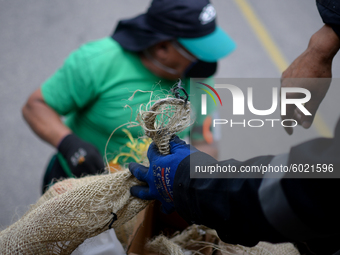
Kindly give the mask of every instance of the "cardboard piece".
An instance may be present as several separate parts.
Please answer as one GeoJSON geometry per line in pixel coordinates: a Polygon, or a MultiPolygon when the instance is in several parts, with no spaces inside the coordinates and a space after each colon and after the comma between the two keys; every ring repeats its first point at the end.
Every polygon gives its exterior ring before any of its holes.
{"type": "MultiPolygon", "coordinates": [[[[176,212],[169,215],[165,214],[160,211],[160,202],[156,201],[151,203],[147,208],[137,215],[137,221],[135,228],[131,237],[129,241],[127,252],[128,255],[159,255],[157,252],[157,254],[146,251],[144,247],[147,242],[151,239],[161,234],[171,238],[175,232],[181,232],[189,226],[187,222],[176,212]]],[[[186,249],[194,251],[199,251],[200,254],[209,255],[213,254],[216,255],[223,255],[220,251],[214,249],[213,246],[220,244],[220,240],[217,235],[206,232],[202,235],[201,244],[196,243],[186,247],[186,249]],[[212,245],[207,245],[209,243],[212,245]]]]}
{"type": "Polygon", "coordinates": [[[137,221],[132,237],[129,242],[127,253],[129,255],[155,255],[148,252],[143,248],[147,242],[147,241],[161,234],[167,236],[171,236],[178,231],[182,231],[189,226],[185,220],[179,216],[177,212],[167,215],[160,211],[160,203],[156,201],[151,203],[147,208],[137,215],[137,221]]]}

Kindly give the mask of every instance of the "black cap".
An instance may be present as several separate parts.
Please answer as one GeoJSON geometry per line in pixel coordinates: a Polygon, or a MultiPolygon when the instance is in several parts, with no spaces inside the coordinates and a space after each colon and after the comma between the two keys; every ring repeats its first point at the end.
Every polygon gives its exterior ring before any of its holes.
{"type": "Polygon", "coordinates": [[[235,44],[225,32],[220,28],[216,26],[216,12],[209,0],[153,0],[146,13],[131,19],[120,20],[112,36],[123,48],[132,51],[141,51],[162,41],[177,39],[188,50],[198,58],[207,61],[214,61],[226,55],[235,49],[235,44]],[[209,55],[206,51],[207,45],[209,45],[210,50],[217,49],[218,52],[214,52],[209,55]],[[193,41],[195,38],[203,38],[203,40],[193,41]],[[202,51],[202,57],[199,55],[202,51]],[[213,35],[210,39],[209,35],[213,35]],[[200,49],[201,44],[203,48],[200,49]]]}
{"type": "Polygon", "coordinates": [[[215,19],[216,13],[214,9],[209,17],[203,17],[202,12],[206,6],[212,6],[208,0],[154,0],[151,5],[146,15],[147,21],[151,26],[160,32],[163,32],[176,38],[180,37],[185,38],[195,38],[204,36],[214,32],[216,26],[215,19]]]}

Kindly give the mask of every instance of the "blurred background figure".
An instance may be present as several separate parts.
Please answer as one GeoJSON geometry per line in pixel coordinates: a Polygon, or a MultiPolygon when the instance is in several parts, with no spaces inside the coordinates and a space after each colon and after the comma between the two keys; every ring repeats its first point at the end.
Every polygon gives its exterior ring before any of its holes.
{"type": "MultiPolygon", "coordinates": [[[[79,177],[88,174],[102,173],[105,167],[103,161],[105,146],[113,130],[135,118],[139,105],[149,103],[150,93],[137,93],[130,102],[132,117],[124,106],[135,90],[160,92],[161,88],[170,91],[177,79],[182,79],[189,92],[189,77],[208,78],[216,72],[217,61],[234,50],[235,44],[223,30],[216,25],[216,11],[208,0],[165,1],[153,0],[146,13],[131,19],[121,20],[112,36],[85,44],[69,56],[62,67],[36,90],[30,96],[22,111],[25,119],[35,133],[42,139],[56,148],[58,152],[51,159],[44,176],[43,190],[60,178],[79,177]],[[61,121],[60,116],[65,116],[65,122],[61,121]]],[[[125,151],[120,149],[129,141],[129,137],[121,130],[116,130],[108,145],[108,153],[125,151]]],[[[141,134],[141,128],[129,129],[135,139],[141,134]]],[[[198,120],[196,124],[204,123],[198,120]]],[[[132,156],[128,161],[133,161],[132,156]]]]}

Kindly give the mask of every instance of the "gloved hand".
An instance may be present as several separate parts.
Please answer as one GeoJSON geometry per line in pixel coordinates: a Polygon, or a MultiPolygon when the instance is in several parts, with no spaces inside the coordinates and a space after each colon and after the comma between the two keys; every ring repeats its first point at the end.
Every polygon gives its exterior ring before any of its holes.
{"type": "Polygon", "coordinates": [[[147,182],[148,186],[133,186],[130,190],[132,195],[145,200],[159,200],[162,204],[162,211],[165,213],[170,213],[174,211],[173,194],[173,184],[176,171],[181,161],[189,155],[197,151],[197,149],[187,144],[176,136],[170,141],[170,155],[161,155],[157,147],[153,142],[150,146],[147,154],[150,164],[149,168],[133,162],[129,164],[129,169],[136,178],[141,181],[147,182]]]}
{"type": "Polygon", "coordinates": [[[84,174],[95,174],[103,172],[105,167],[103,159],[101,155],[97,149],[93,145],[82,140],[73,134],[68,134],[70,135],[65,136],[58,146],[58,150],[66,160],[69,167],[72,173],[77,177],[79,177],[84,174]]]}

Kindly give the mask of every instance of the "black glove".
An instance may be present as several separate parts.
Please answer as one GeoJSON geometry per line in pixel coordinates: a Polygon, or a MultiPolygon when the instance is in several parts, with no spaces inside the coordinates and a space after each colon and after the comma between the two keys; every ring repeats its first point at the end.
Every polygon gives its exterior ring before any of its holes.
{"type": "Polygon", "coordinates": [[[70,135],[65,136],[58,146],[58,150],[66,160],[70,169],[73,174],[77,177],[90,174],[91,175],[103,172],[105,167],[104,164],[103,159],[101,155],[95,146],[82,140],[73,134],[68,134],[70,135]]]}

